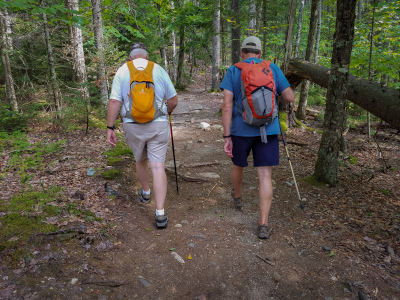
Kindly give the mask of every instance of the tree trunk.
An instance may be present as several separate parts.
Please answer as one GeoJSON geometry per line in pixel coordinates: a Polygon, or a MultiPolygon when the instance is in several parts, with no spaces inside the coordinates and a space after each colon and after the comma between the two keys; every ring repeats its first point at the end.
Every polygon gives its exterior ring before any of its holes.
{"type": "MultiPolygon", "coordinates": [[[[400,130],[400,108],[399,104],[400,98],[400,91],[383,86],[379,83],[371,82],[365,79],[352,75],[348,74],[347,99],[385,121],[395,128],[400,130]]],[[[292,87],[296,87],[301,83],[302,79],[307,79],[325,88],[328,88],[329,81],[331,72],[329,68],[304,61],[298,60],[291,60],[289,64],[289,69],[286,75],[292,87]]]]}
{"type": "Polygon", "coordinates": [[[216,0],[215,2],[214,0],[214,14],[213,21],[214,33],[212,42],[213,46],[212,69],[212,90],[216,92],[219,88],[220,80],[220,0],[216,0]]]}
{"type": "MultiPolygon", "coordinates": [[[[171,77],[173,82],[177,81],[176,80],[177,72],[177,68],[176,49],[176,39],[175,30],[172,30],[171,34],[172,44],[172,75],[171,77]]],[[[170,6],[171,10],[174,10],[174,1],[170,1],[170,6]]]]}
{"type": "Polygon", "coordinates": [[[11,35],[12,33],[11,22],[12,24],[11,20],[10,16],[9,16],[7,8],[5,6],[4,11],[4,18],[5,26],[7,37],[7,46],[9,51],[13,51],[13,41],[11,35]]]}
{"type": "Polygon", "coordinates": [[[300,45],[302,24],[304,8],[304,0],[301,0],[300,3],[299,13],[298,24],[296,40],[295,52],[294,57],[296,58],[298,57],[299,49],[300,45]]]}
{"type": "MultiPolygon", "coordinates": [[[[222,66],[226,66],[227,65],[226,44],[225,33],[226,23],[225,18],[221,18],[220,16],[220,39],[221,49],[220,53],[222,62],[222,66]]],[[[219,80],[221,80],[225,74],[224,72],[225,72],[223,67],[222,73],[220,69],[220,76],[219,80]]],[[[221,0],[220,2],[220,8],[221,6],[221,0]]],[[[221,13],[221,8],[220,11],[221,13]]]]}
{"type": "Polygon", "coordinates": [[[289,9],[287,15],[287,19],[288,25],[286,30],[285,49],[284,59],[282,71],[285,73],[287,72],[287,68],[292,54],[292,49],[294,33],[294,25],[296,13],[297,0],[291,0],[289,3],[289,9]]]}
{"type": "Polygon", "coordinates": [[[316,39],[314,55],[314,63],[317,63],[318,61],[318,57],[320,41],[321,34],[322,16],[322,0],[319,0],[318,15],[317,31],[316,35],[316,39]]]}
{"type": "Polygon", "coordinates": [[[159,25],[160,35],[162,41],[161,54],[161,58],[163,59],[164,65],[164,69],[167,71],[168,64],[167,63],[166,48],[164,39],[164,35],[162,26],[161,15],[161,8],[159,4],[157,5],[160,13],[158,17],[159,21],[159,25]]]}
{"type": "Polygon", "coordinates": [[[359,0],[358,5],[357,19],[360,21],[362,17],[362,0],[359,0]]]}
{"type": "Polygon", "coordinates": [[[183,78],[183,73],[184,55],[185,51],[184,50],[184,44],[185,32],[184,25],[180,25],[179,34],[179,54],[177,70],[176,83],[176,87],[179,89],[184,89],[183,78]]]}
{"type": "Polygon", "coordinates": [[[249,20],[247,32],[247,36],[254,36],[256,33],[256,29],[257,23],[256,18],[257,14],[256,7],[256,0],[249,0],[249,20]]]}
{"type": "Polygon", "coordinates": [[[50,40],[50,36],[48,26],[47,17],[45,13],[42,14],[45,35],[45,39],[47,48],[48,57],[50,73],[50,79],[53,97],[55,109],[58,113],[61,109],[61,95],[58,83],[57,76],[55,71],[55,67],[53,51],[52,46],[50,40]]]}
{"type": "Polygon", "coordinates": [[[1,53],[4,70],[4,73],[6,81],[6,91],[11,110],[18,111],[18,105],[15,92],[14,85],[14,80],[12,75],[9,54],[10,49],[8,48],[9,40],[7,33],[6,23],[7,24],[6,18],[9,15],[4,13],[0,11],[0,20],[1,42],[1,53]]]}
{"type": "MultiPolygon", "coordinates": [[[[68,25],[68,30],[70,42],[70,50],[72,55],[73,63],[73,81],[81,85],[87,82],[85,61],[84,58],[84,53],[83,44],[82,33],[81,29],[73,25],[68,25]]],[[[65,0],[65,5],[67,9],[71,9],[79,11],[79,7],[78,0],[65,0]]],[[[87,87],[82,87],[81,89],[84,97],[88,97],[88,91],[87,87]]]]}
{"type": "Polygon", "coordinates": [[[92,12],[94,35],[95,41],[95,45],[97,49],[98,62],[97,69],[97,81],[100,88],[101,100],[105,106],[108,102],[108,81],[106,73],[105,63],[104,40],[102,22],[101,5],[100,0],[91,0],[92,6],[92,12]]]}
{"type": "MultiPolygon", "coordinates": [[[[305,57],[305,61],[311,61],[312,56],[315,42],[316,34],[316,29],[318,17],[319,0],[312,0],[311,7],[310,29],[309,30],[308,39],[305,57]]],[[[303,83],[301,87],[301,91],[299,99],[298,107],[296,113],[296,117],[300,120],[304,120],[306,115],[306,110],[308,97],[309,83],[303,83]]]]}
{"type": "Polygon", "coordinates": [[[240,61],[241,59],[241,53],[240,55],[241,48],[241,44],[240,37],[241,39],[240,26],[240,9],[239,0],[231,0],[232,18],[233,22],[231,24],[231,58],[232,62],[230,63],[234,64],[240,61]]]}
{"type": "Polygon", "coordinates": [[[323,132],[314,173],[316,179],[330,185],[336,185],[338,178],[338,159],[341,143],[347,120],[347,96],[349,71],[354,35],[355,9],[357,0],[337,0],[337,6],[336,25],[331,63],[331,69],[326,100],[326,108],[324,120],[323,132]]]}
{"type": "Polygon", "coordinates": [[[267,34],[267,0],[262,0],[262,12],[263,26],[262,30],[263,36],[262,55],[262,59],[266,59],[266,52],[267,34]]]}

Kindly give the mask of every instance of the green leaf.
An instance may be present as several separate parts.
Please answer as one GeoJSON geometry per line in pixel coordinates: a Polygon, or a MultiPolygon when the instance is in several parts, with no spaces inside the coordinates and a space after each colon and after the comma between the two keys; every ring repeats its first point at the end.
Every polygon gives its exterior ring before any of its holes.
{"type": "Polygon", "coordinates": [[[169,251],[173,251],[177,249],[174,248],[170,248],[169,251]]]}
{"type": "Polygon", "coordinates": [[[333,251],[331,251],[329,255],[331,257],[335,255],[335,252],[333,251]]]}

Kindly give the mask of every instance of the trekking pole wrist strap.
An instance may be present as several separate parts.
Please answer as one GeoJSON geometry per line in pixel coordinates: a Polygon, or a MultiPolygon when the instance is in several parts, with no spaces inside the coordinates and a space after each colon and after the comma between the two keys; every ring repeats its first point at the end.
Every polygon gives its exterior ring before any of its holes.
{"type": "Polygon", "coordinates": [[[230,138],[232,136],[230,135],[223,135],[223,138],[230,138]]]}

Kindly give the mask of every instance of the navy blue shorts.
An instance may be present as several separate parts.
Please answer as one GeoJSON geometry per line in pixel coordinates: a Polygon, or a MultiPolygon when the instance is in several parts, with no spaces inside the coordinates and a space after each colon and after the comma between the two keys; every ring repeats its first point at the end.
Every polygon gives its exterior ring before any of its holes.
{"type": "Polygon", "coordinates": [[[247,167],[248,165],[247,159],[251,150],[253,154],[253,161],[254,167],[273,166],[279,165],[279,142],[278,135],[267,135],[268,143],[261,143],[261,136],[255,137],[247,137],[233,136],[231,137],[233,145],[232,154],[233,154],[232,161],[235,166],[242,167],[247,167]]]}

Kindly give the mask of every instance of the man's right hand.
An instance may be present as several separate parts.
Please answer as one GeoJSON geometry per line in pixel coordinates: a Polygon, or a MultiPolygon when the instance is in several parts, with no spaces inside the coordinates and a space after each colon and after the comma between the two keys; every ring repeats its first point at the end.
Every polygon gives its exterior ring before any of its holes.
{"type": "Polygon", "coordinates": [[[116,134],[115,130],[107,129],[107,140],[111,146],[113,146],[115,149],[117,141],[116,134]]]}
{"type": "Polygon", "coordinates": [[[225,138],[224,147],[224,152],[225,152],[227,156],[232,157],[233,157],[232,150],[233,146],[232,139],[230,138],[225,138]]]}

